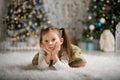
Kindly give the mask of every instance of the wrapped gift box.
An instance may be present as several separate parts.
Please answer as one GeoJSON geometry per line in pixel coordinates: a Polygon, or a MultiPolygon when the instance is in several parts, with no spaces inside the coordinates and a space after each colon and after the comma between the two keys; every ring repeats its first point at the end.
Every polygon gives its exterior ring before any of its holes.
{"type": "Polygon", "coordinates": [[[82,41],[78,43],[78,45],[81,49],[91,51],[96,49],[96,45],[93,41],[87,40],[83,41],[82,41]]]}

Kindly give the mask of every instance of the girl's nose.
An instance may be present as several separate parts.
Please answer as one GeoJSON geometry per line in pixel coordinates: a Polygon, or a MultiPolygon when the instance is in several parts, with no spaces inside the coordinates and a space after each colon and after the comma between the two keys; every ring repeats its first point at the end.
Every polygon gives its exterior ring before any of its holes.
{"type": "Polygon", "coordinates": [[[52,40],[51,42],[50,40],[49,44],[53,44],[52,40]]]}

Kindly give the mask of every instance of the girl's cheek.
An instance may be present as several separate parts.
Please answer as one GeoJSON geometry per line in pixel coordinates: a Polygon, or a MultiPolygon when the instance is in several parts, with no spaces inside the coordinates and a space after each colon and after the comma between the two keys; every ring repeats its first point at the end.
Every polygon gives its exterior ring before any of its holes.
{"type": "Polygon", "coordinates": [[[55,43],[59,43],[61,41],[57,40],[56,39],[55,43]]]}
{"type": "Polygon", "coordinates": [[[58,44],[59,41],[57,40],[56,39],[55,44],[58,44]]]}
{"type": "Polygon", "coordinates": [[[59,41],[57,40],[55,40],[54,43],[55,44],[59,41]]]}
{"type": "Polygon", "coordinates": [[[61,43],[59,42],[56,43],[57,46],[61,46],[61,43]]]}

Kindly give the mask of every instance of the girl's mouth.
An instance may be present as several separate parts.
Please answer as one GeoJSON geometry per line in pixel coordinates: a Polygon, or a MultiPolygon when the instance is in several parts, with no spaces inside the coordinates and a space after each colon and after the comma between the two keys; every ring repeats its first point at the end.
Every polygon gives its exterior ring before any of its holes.
{"type": "Polygon", "coordinates": [[[49,49],[53,50],[55,48],[53,47],[49,47],[49,49]]]}

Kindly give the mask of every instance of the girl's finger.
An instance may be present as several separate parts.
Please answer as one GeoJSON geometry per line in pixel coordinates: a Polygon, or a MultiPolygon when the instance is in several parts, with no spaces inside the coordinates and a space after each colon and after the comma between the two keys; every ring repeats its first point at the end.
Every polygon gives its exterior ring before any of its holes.
{"type": "Polygon", "coordinates": [[[57,42],[56,43],[56,49],[59,50],[60,50],[61,45],[57,42]]]}
{"type": "Polygon", "coordinates": [[[54,48],[54,50],[58,47],[58,43],[56,41],[54,48]]]}
{"type": "Polygon", "coordinates": [[[58,53],[60,49],[60,45],[56,42],[53,50],[53,54],[58,53]]]}
{"type": "Polygon", "coordinates": [[[43,43],[41,46],[45,52],[47,52],[49,55],[50,51],[43,43]]]}

